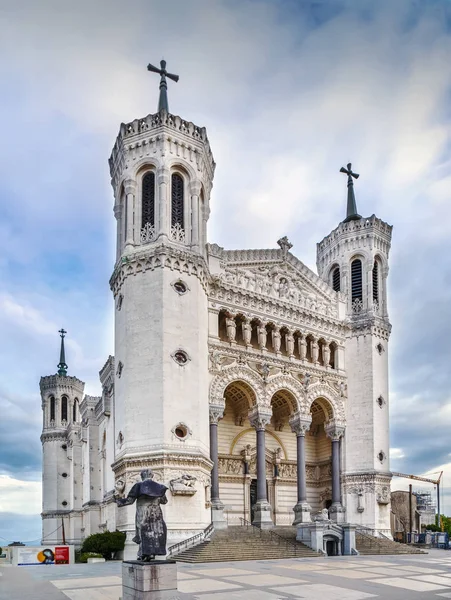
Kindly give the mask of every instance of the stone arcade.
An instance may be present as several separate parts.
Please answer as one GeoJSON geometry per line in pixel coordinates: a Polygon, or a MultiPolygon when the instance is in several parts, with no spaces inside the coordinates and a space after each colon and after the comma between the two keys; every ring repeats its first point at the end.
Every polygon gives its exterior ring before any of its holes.
{"type": "Polygon", "coordinates": [[[392,227],[373,215],[364,219],[357,214],[351,166],[342,170],[348,174],[348,216],[317,245],[317,276],[290,251],[292,246],[286,237],[279,239],[277,249],[227,250],[207,240],[207,226],[215,165],[206,130],[168,111],[165,83],[158,112],[122,125],[109,161],[117,226],[117,256],[110,282],[115,304],[115,352],[100,370],[101,397],[84,395],[84,382],[67,374],[63,332],[59,373],[40,379],[43,417],[43,542],[61,543],[63,518],[68,541],[77,544],[87,535],[107,529],[127,531],[125,558],[135,556],[133,508],[115,506],[113,491],[126,495],[144,468],[152,468],[156,480],[169,488],[164,514],[168,527],[168,545],[199,533],[213,522],[215,528],[241,524],[242,518],[265,527],[310,522],[312,515],[326,508],[332,521],[359,524],[390,534],[390,494],[388,390],[388,341],[391,328],[387,311],[387,279],[392,227]]]}

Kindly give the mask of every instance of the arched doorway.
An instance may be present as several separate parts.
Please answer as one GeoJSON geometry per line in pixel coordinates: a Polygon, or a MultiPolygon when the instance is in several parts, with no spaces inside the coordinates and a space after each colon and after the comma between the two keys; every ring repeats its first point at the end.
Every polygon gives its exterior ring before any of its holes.
{"type": "Polygon", "coordinates": [[[331,503],[332,473],[332,447],[330,438],[326,435],[325,426],[333,417],[333,411],[332,407],[328,401],[322,398],[318,398],[312,404],[310,408],[310,412],[312,416],[312,421],[309,434],[306,438],[306,461],[308,466],[314,466],[316,478],[314,489],[311,485],[312,482],[307,481],[309,496],[313,514],[325,508],[329,509],[331,503]]]}

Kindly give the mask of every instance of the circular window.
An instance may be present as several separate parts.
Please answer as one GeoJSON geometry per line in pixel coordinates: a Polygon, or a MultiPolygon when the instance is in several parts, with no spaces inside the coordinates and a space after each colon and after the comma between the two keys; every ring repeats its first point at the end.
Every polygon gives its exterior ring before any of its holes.
{"type": "Polygon", "coordinates": [[[180,423],[175,427],[174,432],[176,436],[180,439],[184,439],[187,437],[188,433],[188,429],[185,424],[180,423]]]}
{"type": "Polygon", "coordinates": [[[189,359],[187,354],[185,351],[181,350],[176,350],[173,355],[173,359],[180,365],[182,366],[186,365],[189,359]]]}
{"type": "Polygon", "coordinates": [[[183,295],[184,294],[188,291],[188,287],[187,286],[183,281],[179,280],[175,281],[177,282],[174,282],[173,286],[175,290],[179,295],[183,295]]]}
{"type": "Polygon", "coordinates": [[[62,504],[63,506],[67,506],[68,504],[68,502],[67,501],[63,501],[62,504]]]}
{"type": "Polygon", "coordinates": [[[60,447],[64,450],[67,450],[67,446],[68,445],[64,444],[60,447]]]}
{"type": "Polygon", "coordinates": [[[378,455],[378,458],[381,463],[385,460],[385,453],[382,451],[380,451],[378,455]]]}
{"type": "Polygon", "coordinates": [[[65,478],[69,477],[68,476],[68,475],[65,471],[63,474],[62,472],[62,477],[65,478]]]}

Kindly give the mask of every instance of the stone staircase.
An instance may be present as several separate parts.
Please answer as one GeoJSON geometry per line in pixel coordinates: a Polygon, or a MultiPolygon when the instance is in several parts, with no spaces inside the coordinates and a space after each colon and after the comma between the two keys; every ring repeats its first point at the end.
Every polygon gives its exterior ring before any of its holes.
{"type": "Polygon", "coordinates": [[[387,538],[375,537],[365,533],[356,532],[356,548],[361,555],[390,555],[413,554],[423,554],[427,553],[413,546],[392,541],[387,538]]]}
{"type": "Polygon", "coordinates": [[[252,526],[236,526],[214,532],[211,539],[171,557],[179,562],[198,563],[255,560],[285,559],[287,558],[317,557],[321,556],[300,542],[296,542],[296,529],[289,527],[277,527],[270,530],[261,530],[252,526]]]}

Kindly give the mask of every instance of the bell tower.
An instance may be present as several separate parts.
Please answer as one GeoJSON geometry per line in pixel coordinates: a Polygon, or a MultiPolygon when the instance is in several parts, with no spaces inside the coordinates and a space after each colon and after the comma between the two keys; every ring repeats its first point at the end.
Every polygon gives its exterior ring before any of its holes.
{"type": "MultiPolygon", "coordinates": [[[[195,478],[194,486],[182,493],[174,489],[164,510],[169,544],[202,531],[210,522],[209,495],[211,463],[209,456],[208,361],[208,327],[206,243],[210,196],[215,165],[205,129],[169,112],[167,96],[167,78],[177,82],[178,76],[167,73],[165,61],[161,61],[161,69],[149,65],[147,70],[161,74],[158,111],[121,126],[109,162],[115,200],[114,211],[117,223],[117,249],[116,262],[110,282],[115,301],[115,460],[113,467],[115,478],[126,482],[126,494],[144,466],[151,468],[157,481],[167,484],[185,473],[195,478]]],[[[118,528],[127,532],[125,557],[134,555],[137,547],[129,543],[134,529],[133,508],[118,508],[118,528]]]]}
{"type": "Polygon", "coordinates": [[[320,277],[330,285],[335,291],[344,295],[346,300],[346,320],[348,327],[345,356],[347,378],[346,430],[342,445],[342,491],[347,509],[346,520],[380,530],[390,535],[390,474],[389,461],[388,345],[391,328],[388,315],[387,292],[388,263],[392,232],[392,227],[374,215],[367,218],[360,216],[357,211],[353,181],[360,176],[353,172],[351,163],[340,171],[348,176],[347,217],[327,236],[317,246],[317,266],[320,277]]]}

